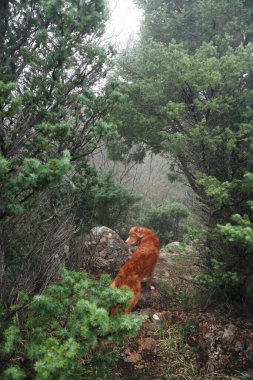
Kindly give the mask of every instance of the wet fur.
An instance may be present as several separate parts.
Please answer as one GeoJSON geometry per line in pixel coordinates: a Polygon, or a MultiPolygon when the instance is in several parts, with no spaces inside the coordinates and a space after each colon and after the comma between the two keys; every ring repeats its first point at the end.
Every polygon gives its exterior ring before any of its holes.
{"type": "MultiPolygon", "coordinates": [[[[151,289],[151,284],[156,263],[159,256],[160,244],[159,239],[152,231],[145,227],[135,226],[130,229],[129,234],[129,238],[125,241],[130,245],[138,245],[138,247],[135,251],[132,256],[121,268],[118,274],[111,285],[117,287],[126,286],[134,293],[134,297],[130,301],[129,306],[125,311],[125,313],[130,313],[140,298],[141,290],[141,281],[146,277],[146,283],[148,288],[151,289]]],[[[116,309],[112,310],[111,314],[115,314],[118,310],[116,309]]]]}

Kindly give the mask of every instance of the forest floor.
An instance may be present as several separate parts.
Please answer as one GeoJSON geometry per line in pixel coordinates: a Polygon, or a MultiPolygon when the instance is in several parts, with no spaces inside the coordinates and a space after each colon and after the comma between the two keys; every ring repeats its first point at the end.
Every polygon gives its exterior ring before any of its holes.
{"type": "Polygon", "coordinates": [[[193,276],[200,272],[199,259],[192,247],[182,247],[174,242],[167,249],[162,251],[156,270],[154,280],[155,290],[148,291],[143,283],[142,296],[134,313],[140,314],[144,313],[148,316],[135,339],[127,340],[121,351],[121,359],[113,370],[115,379],[142,380],[222,380],[253,379],[253,314],[240,306],[240,310],[228,304],[214,305],[207,301],[203,303],[200,286],[192,281],[193,276]]]}

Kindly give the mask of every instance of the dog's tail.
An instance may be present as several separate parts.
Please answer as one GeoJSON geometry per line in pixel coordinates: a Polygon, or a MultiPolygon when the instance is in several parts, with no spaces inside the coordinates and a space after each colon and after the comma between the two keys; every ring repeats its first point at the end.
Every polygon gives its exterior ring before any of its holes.
{"type": "MultiPolygon", "coordinates": [[[[126,282],[122,284],[117,284],[117,281],[114,280],[110,286],[111,287],[116,287],[120,288],[121,286],[125,286],[134,294],[132,299],[130,299],[129,304],[129,305],[124,311],[124,313],[130,313],[137,303],[140,297],[141,291],[141,283],[137,275],[133,276],[130,277],[132,278],[128,278],[126,282]]],[[[110,315],[113,315],[117,313],[121,310],[120,306],[116,306],[110,313],[110,315]]]]}

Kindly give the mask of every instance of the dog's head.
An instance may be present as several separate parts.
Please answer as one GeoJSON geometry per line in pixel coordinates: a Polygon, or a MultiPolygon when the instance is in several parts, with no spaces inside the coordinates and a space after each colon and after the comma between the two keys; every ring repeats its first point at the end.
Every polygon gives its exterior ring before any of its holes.
{"type": "Polygon", "coordinates": [[[126,243],[132,246],[138,246],[141,240],[150,230],[147,229],[147,228],[139,226],[135,226],[131,228],[129,232],[129,236],[127,240],[126,239],[126,243]]]}

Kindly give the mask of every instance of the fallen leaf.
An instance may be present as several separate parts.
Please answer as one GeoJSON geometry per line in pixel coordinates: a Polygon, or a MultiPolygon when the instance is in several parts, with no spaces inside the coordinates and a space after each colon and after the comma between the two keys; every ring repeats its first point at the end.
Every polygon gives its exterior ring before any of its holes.
{"type": "Polygon", "coordinates": [[[129,348],[127,348],[124,353],[124,361],[126,362],[135,363],[141,360],[142,358],[141,354],[139,352],[133,351],[129,348]]]}

